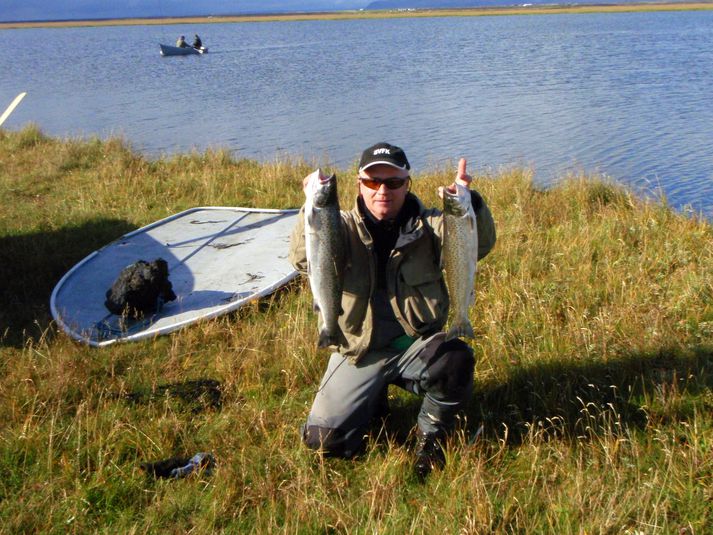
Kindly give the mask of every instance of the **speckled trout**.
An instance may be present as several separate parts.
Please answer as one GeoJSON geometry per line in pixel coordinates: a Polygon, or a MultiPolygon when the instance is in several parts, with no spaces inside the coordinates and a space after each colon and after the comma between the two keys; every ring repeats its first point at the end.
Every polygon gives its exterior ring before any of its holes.
{"type": "Polygon", "coordinates": [[[468,316],[468,312],[475,299],[474,286],[477,267],[478,239],[475,213],[473,209],[469,189],[456,183],[456,193],[451,193],[446,188],[442,188],[444,220],[444,232],[442,258],[452,311],[452,322],[446,336],[446,340],[458,337],[474,337],[473,329],[468,316]]]}
{"type": "Polygon", "coordinates": [[[341,309],[342,283],[341,274],[345,253],[345,246],[342,232],[340,210],[338,201],[336,175],[324,177],[319,168],[308,177],[304,210],[305,224],[305,242],[309,281],[314,301],[315,311],[319,313],[319,348],[344,343],[344,336],[337,322],[341,309]]]}

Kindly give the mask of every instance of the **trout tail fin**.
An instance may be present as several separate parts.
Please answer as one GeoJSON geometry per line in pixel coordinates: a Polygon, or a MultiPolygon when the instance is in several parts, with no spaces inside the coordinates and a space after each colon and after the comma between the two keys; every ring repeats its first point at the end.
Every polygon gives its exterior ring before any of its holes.
{"type": "Polygon", "coordinates": [[[347,345],[347,341],[343,333],[340,328],[336,328],[336,332],[332,333],[325,327],[320,330],[318,344],[320,348],[331,346],[347,345]]]}
{"type": "Polygon", "coordinates": [[[458,322],[451,326],[446,335],[446,341],[450,340],[454,338],[461,338],[465,337],[473,339],[475,337],[472,325],[469,320],[458,322]]]}

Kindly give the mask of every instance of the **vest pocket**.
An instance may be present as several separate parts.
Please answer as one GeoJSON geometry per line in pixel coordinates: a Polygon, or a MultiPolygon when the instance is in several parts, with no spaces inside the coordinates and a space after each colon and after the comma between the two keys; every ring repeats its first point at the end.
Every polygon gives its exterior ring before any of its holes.
{"type": "Polygon", "coordinates": [[[361,327],[364,320],[367,307],[368,300],[369,299],[344,290],[342,294],[342,304],[343,314],[340,318],[340,322],[346,331],[353,334],[357,332],[361,327]]]}
{"type": "Polygon", "coordinates": [[[402,298],[403,308],[402,312],[405,318],[416,331],[430,330],[441,327],[446,318],[449,304],[448,297],[441,271],[434,266],[412,265],[405,263],[401,267],[399,281],[395,292],[402,298]]]}

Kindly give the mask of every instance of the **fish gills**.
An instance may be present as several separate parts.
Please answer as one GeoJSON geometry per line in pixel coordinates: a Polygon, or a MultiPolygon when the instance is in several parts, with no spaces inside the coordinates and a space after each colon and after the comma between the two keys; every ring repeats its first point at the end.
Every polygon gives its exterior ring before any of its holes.
{"type": "Polygon", "coordinates": [[[341,275],[345,253],[345,246],[342,234],[340,210],[338,201],[336,175],[324,177],[319,169],[309,175],[304,213],[305,221],[305,242],[309,281],[314,301],[314,307],[320,318],[318,347],[325,347],[347,343],[337,321],[341,311],[342,284],[341,275]]]}
{"type": "Polygon", "coordinates": [[[451,325],[446,336],[446,340],[458,337],[474,337],[473,329],[468,316],[469,308],[473,305],[475,297],[474,288],[477,264],[478,239],[475,213],[473,209],[469,189],[456,183],[456,192],[452,193],[443,187],[444,214],[443,263],[450,301],[453,312],[451,325]]]}

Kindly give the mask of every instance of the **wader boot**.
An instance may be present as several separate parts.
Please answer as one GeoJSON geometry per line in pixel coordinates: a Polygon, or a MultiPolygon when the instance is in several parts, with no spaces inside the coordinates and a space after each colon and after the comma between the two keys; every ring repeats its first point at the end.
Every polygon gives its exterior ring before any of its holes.
{"type": "Polygon", "coordinates": [[[418,433],[415,453],[416,459],[414,466],[414,471],[418,479],[422,481],[435,469],[441,470],[445,465],[445,455],[441,443],[442,438],[441,434],[431,433],[426,433],[419,431],[418,433]]]}

